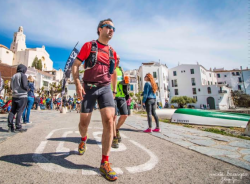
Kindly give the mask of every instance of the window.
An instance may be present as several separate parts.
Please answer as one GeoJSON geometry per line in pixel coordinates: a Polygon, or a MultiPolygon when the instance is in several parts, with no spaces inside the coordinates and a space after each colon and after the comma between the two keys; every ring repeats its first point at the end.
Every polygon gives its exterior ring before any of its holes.
{"type": "Polygon", "coordinates": [[[153,72],[153,77],[156,78],[157,78],[157,76],[156,72],[153,72]]]}
{"type": "Polygon", "coordinates": [[[210,78],[211,77],[211,73],[209,73],[210,78]]]}
{"type": "Polygon", "coordinates": [[[210,82],[208,80],[208,85],[210,85],[210,82]]]}
{"type": "Polygon", "coordinates": [[[232,75],[235,76],[235,72],[232,72],[232,75]]]}
{"type": "Polygon", "coordinates": [[[242,82],[242,80],[240,76],[238,79],[239,82],[242,82]]]}
{"type": "Polygon", "coordinates": [[[211,87],[209,87],[207,88],[208,94],[211,94],[211,87]]]}
{"type": "Polygon", "coordinates": [[[163,81],[165,81],[165,76],[163,72],[163,81]]]}
{"type": "Polygon", "coordinates": [[[238,90],[241,90],[241,85],[238,85],[238,90]]]}
{"type": "Polygon", "coordinates": [[[48,86],[48,82],[47,81],[43,81],[43,86],[49,87],[48,86]]]}
{"type": "Polygon", "coordinates": [[[195,83],[195,78],[191,78],[192,87],[193,86],[197,85],[195,83]]]}
{"type": "Polygon", "coordinates": [[[178,87],[177,80],[177,79],[173,80],[172,81],[172,87],[178,87]]]}
{"type": "Polygon", "coordinates": [[[191,74],[194,74],[194,69],[190,69],[191,74]]]}
{"type": "Polygon", "coordinates": [[[178,95],[178,89],[173,90],[175,91],[175,95],[178,95]]]}
{"type": "Polygon", "coordinates": [[[195,99],[197,103],[197,97],[198,96],[193,96],[193,99],[195,99]]]}
{"type": "Polygon", "coordinates": [[[198,94],[196,92],[196,88],[192,88],[193,94],[198,94]]]}
{"type": "Polygon", "coordinates": [[[241,74],[238,72],[236,72],[236,75],[239,76],[241,74]]]}
{"type": "Polygon", "coordinates": [[[224,77],[227,77],[227,75],[224,75],[224,77]]]}
{"type": "Polygon", "coordinates": [[[199,87],[198,89],[199,93],[201,91],[199,87]]]}
{"type": "Polygon", "coordinates": [[[220,74],[217,74],[217,77],[220,78],[220,74]]]}
{"type": "Polygon", "coordinates": [[[133,91],[133,85],[130,85],[130,91],[133,91]]]}
{"type": "Polygon", "coordinates": [[[175,71],[173,71],[173,76],[177,76],[177,72],[175,71]]]}

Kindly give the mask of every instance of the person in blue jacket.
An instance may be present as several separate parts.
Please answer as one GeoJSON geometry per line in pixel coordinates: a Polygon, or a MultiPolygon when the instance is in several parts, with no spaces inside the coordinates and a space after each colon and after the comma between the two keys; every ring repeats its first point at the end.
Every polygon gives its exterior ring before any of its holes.
{"type": "Polygon", "coordinates": [[[24,110],[22,116],[24,125],[25,124],[29,124],[27,123],[31,124],[32,123],[29,118],[30,117],[30,113],[31,109],[33,106],[35,97],[34,93],[35,89],[34,84],[34,80],[32,76],[29,76],[28,79],[28,99],[27,104],[24,110]]]}
{"type": "Polygon", "coordinates": [[[155,110],[156,110],[156,96],[155,94],[157,90],[157,86],[152,75],[149,72],[145,77],[144,79],[146,82],[144,86],[143,97],[143,105],[146,106],[147,117],[148,121],[149,128],[143,131],[146,133],[157,132],[161,132],[159,125],[159,120],[155,110]],[[152,114],[154,118],[156,123],[156,128],[152,130],[152,114]]]}

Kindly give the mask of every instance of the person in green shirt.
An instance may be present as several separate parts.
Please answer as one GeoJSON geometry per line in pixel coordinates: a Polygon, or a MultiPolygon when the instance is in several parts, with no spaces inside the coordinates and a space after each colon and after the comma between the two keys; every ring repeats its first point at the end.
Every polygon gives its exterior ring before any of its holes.
{"type": "Polygon", "coordinates": [[[117,65],[116,69],[117,77],[117,89],[116,95],[114,100],[116,105],[115,109],[114,126],[114,136],[112,144],[112,148],[118,148],[119,146],[118,142],[119,144],[121,141],[121,137],[119,131],[119,130],[124,123],[126,119],[128,116],[128,112],[126,100],[126,96],[123,91],[123,85],[120,83],[124,80],[124,76],[123,69],[119,66],[120,62],[120,58],[118,54],[117,56],[117,65]],[[120,117],[118,120],[118,122],[116,126],[116,121],[118,113],[118,111],[119,109],[120,117]]]}

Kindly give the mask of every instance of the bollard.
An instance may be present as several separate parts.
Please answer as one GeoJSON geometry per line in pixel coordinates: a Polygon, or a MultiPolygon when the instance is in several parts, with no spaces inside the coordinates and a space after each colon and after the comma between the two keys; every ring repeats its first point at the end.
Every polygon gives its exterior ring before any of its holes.
{"type": "Polygon", "coordinates": [[[248,136],[250,136],[250,120],[249,120],[246,127],[244,134],[248,136]]]}
{"type": "Polygon", "coordinates": [[[41,109],[40,110],[40,105],[38,105],[37,110],[40,111],[41,109]]]}

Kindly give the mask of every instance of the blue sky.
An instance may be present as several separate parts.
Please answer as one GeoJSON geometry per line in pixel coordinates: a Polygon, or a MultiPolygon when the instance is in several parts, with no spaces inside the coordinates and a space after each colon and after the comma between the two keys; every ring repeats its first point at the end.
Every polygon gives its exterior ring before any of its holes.
{"type": "Polygon", "coordinates": [[[27,0],[23,1],[15,0],[10,0],[6,1],[0,1],[1,12],[0,27],[0,44],[10,47],[13,38],[13,34],[17,31],[19,26],[23,26],[26,37],[26,44],[28,48],[40,47],[45,44],[46,49],[54,63],[54,69],[64,68],[65,63],[74,45],[79,41],[77,48],[80,50],[81,46],[86,42],[92,40],[97,39],[96,28],[100,20],[111,17],[117,30],[109,44],[120,54],[122,65],[125,69],[138,69],[142,62],[159,61],[159,60],[170,68],[177,66],[179,64],[196,64],[197,62],[208,69],[218,68],[233,69],[243,66],[243,68],[250,67],[249,50],[249,13],[250,1],[246,0],[177,0],[173,1],[169,0],[128,0],[124,1],[118,0],[108,0],[104,1],[94,0],[78,0],[72,1],[66,0],[62,1],[58,0],[27,0]]]}

